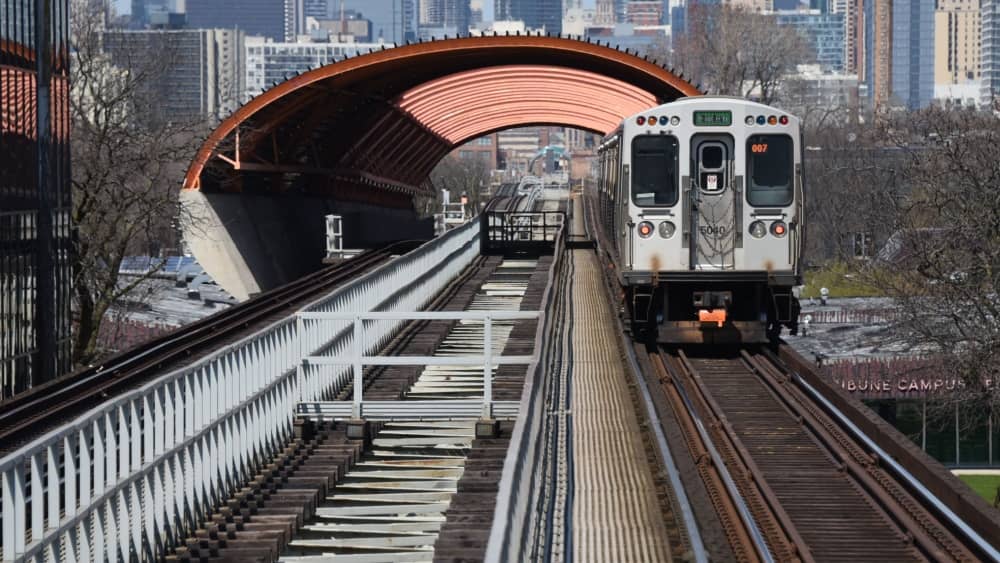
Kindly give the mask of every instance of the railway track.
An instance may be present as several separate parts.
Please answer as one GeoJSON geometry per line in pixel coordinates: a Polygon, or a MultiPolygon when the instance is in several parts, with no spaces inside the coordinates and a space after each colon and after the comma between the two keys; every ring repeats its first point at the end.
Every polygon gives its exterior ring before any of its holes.
{"type": "Polygon", "coordinates": [[[36,387],[0,403],[0,454],[13,450],[26,441],[96,406],[116,394],[144,383],[166,368],[179,365],[237,339],[248,331],[275,319],[369,270],[394,256],[411,251],[421,243],[417,241],[408,241],[365,252],[345,262],[327,267],[240,304],[110,358],[99,365],[81,370],[36,387]]]}
{"type": "Polygon", "coordinates": [[[863,444],[834,414],[821,407],[796,380],[794,374],[770,350],[753,348],[709,352],[662,348],[644,351],[680,424],[681,432],[738,561],[979,561],[992,559],[996,552],[965,535],[961,527],[931,504],[902,476],[881,461],[879,452],[863,444]]]}

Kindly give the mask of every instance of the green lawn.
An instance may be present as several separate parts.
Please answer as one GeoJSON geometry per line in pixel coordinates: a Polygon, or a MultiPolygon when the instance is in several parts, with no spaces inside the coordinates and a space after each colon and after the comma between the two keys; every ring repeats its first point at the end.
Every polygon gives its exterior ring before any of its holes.
{"type": "Polygon", "coordinates": [[[1000,487],[1000,475],[958,475],[959,478],[973,489],[979,495],[992,505],[997,496],[997,488],[1000,487]]]}
{"type": "Polygon", "coordinates": [[[826,287],[829,291],[829,297],[862,297],[879,296],[875,290],[860,283],[856,279],[851,273],[847,265],[840,263],[832,263],[822,268],[809,270],[804,273],[805,284],[801,294],[802,298],[814,297],[819,298],[821,287],[826,287]]]}

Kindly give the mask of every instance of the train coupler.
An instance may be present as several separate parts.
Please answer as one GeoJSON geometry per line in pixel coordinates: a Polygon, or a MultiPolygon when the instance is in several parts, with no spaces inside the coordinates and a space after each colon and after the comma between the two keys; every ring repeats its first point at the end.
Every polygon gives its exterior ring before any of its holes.
{"type": "Polygon", "coordinates": [[[718,309],[699,309],[698,311],[699,321],[703,323],[716,323],[718,328],[722,328],[727,319],[727,310],[723,307],[718,309]]]}
{"type": "Polygon", "coordinates": [[[728,319],[728,309],[732,302],[732,291],[697,291],[693,293],[693,304],[698,314],[698,320],[703,323],[715,323],[718,328],[722,328],[728,319]]]}

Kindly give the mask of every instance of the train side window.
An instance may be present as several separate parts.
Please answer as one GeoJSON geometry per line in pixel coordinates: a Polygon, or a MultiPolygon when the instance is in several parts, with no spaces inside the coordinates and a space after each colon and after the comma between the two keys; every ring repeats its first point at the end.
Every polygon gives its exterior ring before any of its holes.
{"type": "Polygon", "coordinates": [[[678,142],[675,137],[666,135],[647,135],[635,137],[632,142],[632,199],[637,206],[667,206],[676,205],[678,198],[678,142]]]}
{"type": "Polygon", "coordinates": [[[794,159],[792,138],[786,135],[752,135],[747,140],[747,174],[749,178],[747,196],[749,204],[753,206],[787,206],[793,202],[793,181],[794,159]]]}

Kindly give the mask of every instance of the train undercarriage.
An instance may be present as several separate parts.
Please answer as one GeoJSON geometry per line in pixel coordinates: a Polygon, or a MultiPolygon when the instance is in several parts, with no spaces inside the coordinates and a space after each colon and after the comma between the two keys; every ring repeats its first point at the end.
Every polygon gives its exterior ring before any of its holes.
{"type": "Polygon", "coordinates": [[[628,315],[635,339],[665,344],[762,343],[777,341],[784,326],[794,335],[798,329],[799,303],[792,290],[794,283],[790,276],[788,280],[765,273],[721,273],[692,272],[679,274],[662,274],[655,279],[647,274],[632,274],[625,280],[623,312],[628,315]]]}

